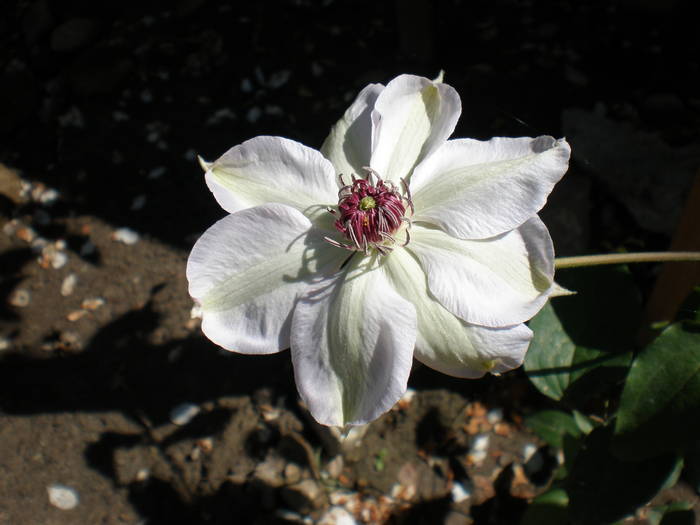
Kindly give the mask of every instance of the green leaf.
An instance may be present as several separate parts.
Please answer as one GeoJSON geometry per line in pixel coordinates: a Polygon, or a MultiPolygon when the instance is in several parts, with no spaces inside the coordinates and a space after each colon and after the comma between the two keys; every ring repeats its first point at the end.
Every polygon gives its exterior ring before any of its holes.
{"type": "Polygon", "coordinates": [[[597,427],[584,440],[573,463],[568,480],[567,490],[570,500],[569,511],[572,522],[577,524],[612,523],[630,514],[653,498],[678,471],[680,460],[673,453],[637,462],[628,462],[620,460],[610,452],[612,429],[608,427],[597,427]]]}
{"type": "Polygon", "coordinates": [[[645,458],[681,448],[695,440],[700,432],[700,347],[700,334],[686,329],[682,324],[673,324],[665,330],[637,356],[630,369],[622,394],[615,427],[615,450],[622,458],[645,458]]]}
{"type": "Polygon", "coordinates": [[[525,418],[525,424],[542,439],[548,444],[557,448],[563,448],[563,436],[567,434],[577,437],[581,435],[581,431],[571,414],[557,410],[542,410],[531,415],[525,418]]]}
{"type": "Polygon", "coordinates": [[[548,491],[536,497],[529,505],[521,521],[520,525],[559,525],[568,522],[567,517],[567,507],[569,499],[564,489],[556,488],[548,491]]]}
{"type": "Polygon", "coordinates": [[[623,268],[581,268],[566,271],[556,277],[562,285],[577,291],[576,295],[559,298],[545,306],[529,325],[535,333],[525,360],[524,367],[529,378],[542,393],[556,400],[560,400],[566,395],[573,399],[590,397],[590,392],[602,392],[601,384],[610,384],[622,378],[622,370],[629,365],[641,308],[641,303],[638,292],[628,272],[623,268]]]}
{"type": "Polygon", "coordinates": [[[575,422],[578,427],[584,434],[588,434],[592,431],[594,427],[589,418],[584,415],[575,409],[573,412],[573,417],[575,422]]]}

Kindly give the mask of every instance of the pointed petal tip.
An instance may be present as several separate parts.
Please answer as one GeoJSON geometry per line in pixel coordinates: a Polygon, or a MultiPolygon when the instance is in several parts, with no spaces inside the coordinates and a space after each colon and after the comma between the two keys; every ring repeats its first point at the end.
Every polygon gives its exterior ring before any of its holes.
{"type": "Polygon", "coordinates": [[[570,290],[562,286],[555,282],[554,282],[552,286],[551,291],[549,295],[550,298],[564,296],[576,295],[579,292],[570,290]]]}
{"type": "Polygon", "coordinates": [[[201,156],[197,155],[197,159],[200,165],[205,172],[209,170],[213,164],[204,160],[201,156]]]}
{"type": "Polygon", "coordinates": [[[436,83],[443,83],[445,71],[442,69],[441,69],[438,74],[436,78],[433,79],[433,82],[436,83]]]}

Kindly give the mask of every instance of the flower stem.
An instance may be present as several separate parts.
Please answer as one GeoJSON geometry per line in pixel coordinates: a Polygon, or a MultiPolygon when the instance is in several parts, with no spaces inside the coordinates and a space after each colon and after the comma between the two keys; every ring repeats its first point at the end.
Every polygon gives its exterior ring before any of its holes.
{"type": "Polygon", "coordinates": [[[619,264],[645,262],[692,261],[700,261],[700,252],[641,252],[637,253],[623,253],[565,257],[555,258],[555,265],[556,269],[611,264],[619,264]]]}

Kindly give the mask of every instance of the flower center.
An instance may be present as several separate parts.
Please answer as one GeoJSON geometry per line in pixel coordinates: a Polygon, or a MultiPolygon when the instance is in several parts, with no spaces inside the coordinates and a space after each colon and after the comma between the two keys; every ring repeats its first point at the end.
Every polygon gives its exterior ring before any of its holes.
{"type": "Polygon", "coordinates": [[[405,245],[409,240],[408,227],[411,221],[405,216],[407,207],[413,209],[408,187],[403,180],[405,197],[401,194],[393,183],[381,179],[378,174],[369,168],[364,168],[368,171],[366,178],[352,177],[352,184],[346,184],[340,176],[343,185],[339,191],[338,211],[329,209],[337,218],[333,226],[352,244],[345,244],[326,238],[332,245],[354,251],[361,251],[368,255],[371,247],[384,255],[390,252],[397,241],[396,236],[400,230],[405,233],[405,245]]]}
{"type": "Polygon", "coordinates": [[[360,200],[359,205],[360,210],[366,211],[367,210],[372,209],[376,207],[376,202],[373,197],[369,196],[365,196],[360,200]]]}

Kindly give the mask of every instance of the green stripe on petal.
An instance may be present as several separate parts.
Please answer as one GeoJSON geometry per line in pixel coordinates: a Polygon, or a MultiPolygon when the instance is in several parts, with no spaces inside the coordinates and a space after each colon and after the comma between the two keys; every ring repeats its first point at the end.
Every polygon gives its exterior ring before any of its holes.
{"type": "Polygon", "coordinates": [[[467,322],[496,328],[519,324],[533,317],[545,303],[553,287],[553,246],[548,231],[539,218],[535,216],[517,229],[496,237],[476,241],[457,239],[436,228],[427,228],[414,223],[411,233],[412,242],[405,248],[416,256],[427,277],[430,292],[446,309],[467,322]]]}
{"type": "Polygon", "coordinates": [[[392,288],[376,258],[355,257],[345,272],[320,284],[300,299],[295,308],[292,324],[291,347],[297,385],[301,396],[315,419],[322,424],[334,426],[365,424],[390,409],[405,392],[411,366],[416,333],[415,308],[392,288]]]}
{"type": "Polygon", "coordinates": [[[387,273],[394,287],[405,298],[416,306],[418,329],[415,352],[416,359],[436,370],[452,376],[464,378],[475,378],[483,376],[487,372],[503,372],[521,365],[533,333],[524,324],[497,329],[473,325],[465,322],[453,315],[429,294],[426,276],[417,260],[406,250],[398,249],[386,258],[387,273]]]}
{"type": "Polygon", "coordinates": [[[273,353],[288,347],[291,313],[297,296],[310,286],[316,273],[336,270],[342,262],[344,253],[325,242],[320,233],[313,228],[309,219],[293,208],[278,203],[240,211],[219,221],[203,234],[193,248],[187,263],[187,274],[190,294],[201,303],[203,314],[203,330],[210,339],[226,349],[244,353],[273,353]]]}
{"type": "Polygon", "coordinates": [[[371,166],[382,178],[398,183],[401,178],[408,178],[415,166],[445,142],[454,129],[461,110],[461,103],[455,90],[446,84],[432,82],[425,78],[408,75],[401,75],[390,82],[377,98],[372,118],[374,126],[371,166]]]}
{"type": "Polygon", "coordinates": [[[338,187],[335,170],[330,162],[319,152],[294,141],[280,137],[259,136],[232,148],[212,164],[208,165],[205,177],[207,184],[221,206],[230,213],[256,206],[272,203],[280,203],[294,208],[311,218],[326,212],[326,206],[336,204],[338,187]]]}

